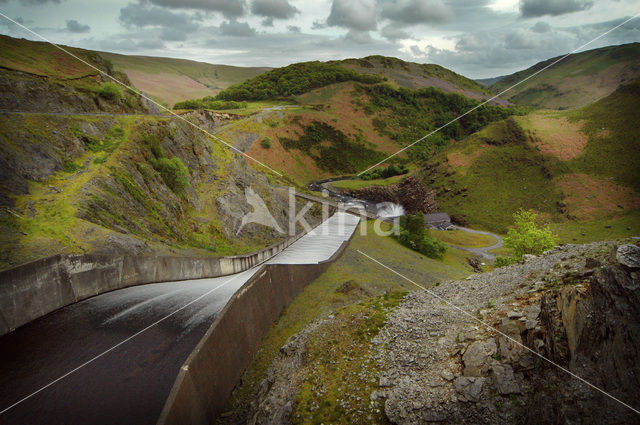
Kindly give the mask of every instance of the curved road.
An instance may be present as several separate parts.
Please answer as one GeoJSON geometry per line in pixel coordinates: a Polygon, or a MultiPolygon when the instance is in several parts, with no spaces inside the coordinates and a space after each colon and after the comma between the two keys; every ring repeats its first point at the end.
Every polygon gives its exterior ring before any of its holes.
{"type": "MultiPolygon", "coordinates": [[[[0,338],[0,424],[155,424],[180,367],[232,295],[258,270],[259,266],[239,274],[216,278],[142,285],[106,293],[63,308],[24,326],[0,338]]],[[[360,218],[344,213],[338,213],[267,262],[273,264],[309,264],[326,260],[354,233],[360,218]]]]}
{"type": "Polygon", "coordinates": [[[485,259],[490,261],[494,261],[497,255],[492,253],[488,251],[490,251],[499,248],[503,246],[503,241],[502,237],[496,234],[489,232],[476,230],[459,226],[454,225],[453,228],[459,230],[469,233],[487,235],[492,237],[496,239],[496,244],[486,247],[473,248],[457,246],[458,245],[448,245],[454,248],[470,252],[480,256],[485,259]]]}

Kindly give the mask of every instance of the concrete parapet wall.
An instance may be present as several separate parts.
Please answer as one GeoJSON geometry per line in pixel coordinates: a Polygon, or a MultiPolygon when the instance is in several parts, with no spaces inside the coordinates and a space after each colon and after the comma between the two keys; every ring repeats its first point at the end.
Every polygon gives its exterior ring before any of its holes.
{"type": "Polygon", "coordinates": [[[261,263],[278,253],[298,239],[293,237],[254,253],[234,257],[202,258],[122,255],[60,254],[34,261],[0,273],[0,336],[8,333],[16,328],[62,307],[102,293],[131,286],[150,283],[217,277],[241,272],[261,263]]]}
{"type": "Polygon", "coordinates": [[[171,391],[159,420],[157,424],[211,424],[220,415],[233,390],[258,349],[266,332],[284,309],[303,288],[314,280],[328,268],[330,264],[342,254],[348,242],[347,240],[330,259],[318,264],[296,265],[265,265],[234,294],[182,367],[171,391]]]}

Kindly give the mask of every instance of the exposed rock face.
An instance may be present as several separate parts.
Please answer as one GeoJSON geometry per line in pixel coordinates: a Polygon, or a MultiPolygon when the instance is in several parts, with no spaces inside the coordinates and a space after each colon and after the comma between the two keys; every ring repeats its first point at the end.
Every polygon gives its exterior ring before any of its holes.
{"type": "Polygon", "coordinates": [[[626,244],[619,247],[616,254],[616,258],[619,263],[624,266],[631,269],[636,269],[640,268],[640,249],[638,246],[630,244],[626,244]]]}
{"type": "Polygon", "coordinates": [[[350,196],[378,203],[381,202],[391,202],[401,204],[408,213],[414,214],[420,211],[427,213],[437,211],[437,205],[434,192],[423,185],[418,177],[412,176],[404,179],[399,183],[383,187],[379,186],[372,186],[349,192],[350,196]]]}
{"type": "Polygon", "coordinates": [[[520,264],[475,276],[467,281],[444,284],[430,290],[474,316],[475,320],[426,292],[411,294],[393,314],[379,336],[380,347],[389,346],[385,353],[387,365],[380,377],[379,395],[386,398],[385,411],[389,420],[397,424],[450,423],[543,423],[601,423],[605,424],[640,423],[638,415],[627,407],[594,389],[542,358],[546,358],[637,409],[640,390],[640,356],[637,347],[640,336],[640,275],[625,264],[635,264],[638,246],[625,244],[613,253],[609,244],[594,244],[584,246],[565,246],[520,264]],[[549,288],[541,292],[536,289],[544,285],[549,288]],[[483,323],[491,325],[493,329],[486,328],[483,323]]]}

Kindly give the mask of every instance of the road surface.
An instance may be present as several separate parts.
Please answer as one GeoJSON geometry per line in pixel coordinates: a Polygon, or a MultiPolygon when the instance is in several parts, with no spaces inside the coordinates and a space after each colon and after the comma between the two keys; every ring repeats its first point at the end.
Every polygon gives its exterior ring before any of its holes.
{"type": "MultiPolygon", "coordinates": [[[[224,277],[143,285],[106,293],[63,308],[24,326],[0,338],[0,416],[0,424],[155,424],[181,366],[228,300],[260,267],[256,267],[239,274],[224,277]]],[[[316,263],[330,258],[344,241],[349,239],[360,221],[357,217],[343,213],[338,213],[267,262],[274,264],[303,264],[316,263]]]]}

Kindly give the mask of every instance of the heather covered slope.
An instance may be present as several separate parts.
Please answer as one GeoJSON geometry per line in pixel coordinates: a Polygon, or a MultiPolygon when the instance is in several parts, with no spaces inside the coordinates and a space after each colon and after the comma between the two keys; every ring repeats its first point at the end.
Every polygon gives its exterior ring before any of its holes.
{"type": "MultiPolygon", "coordinates": [[[[622,45],[605,47],[571,55],[532,78],[507,92],[503,97],[510,101],[539,108],[547,108],[562,109],[580,107],[591,103],[614,92],[620,84],[626,84],[640,77],[640,42],[622,45]]],[[[555,57],[539,63],[527,69],[502,78],[490,87],[493,92],[497,93],[509,87],[559,59],[555,57]]]]}
{"type": "Polygon", "coordinates": [[[640,177],[637,166],[640,162],[635,116],[640,104],[640,85],[637,81],[621,87],[613,94],[587,107],[570,111],[538,111],[491,124],[479,132],[452,145],[428,161],[426,184],[435,190],[441,207],[455,216],[459,221],[498,232],[504,232],[513,212],[520,207],[538,210],[547,221],[556,223],[556,229],[565,238],[583,241],[606,237],[606,233],[638,234],[640,229],[640,177]],[[588,223],[597,223],[598,230],[588,223]]]}

